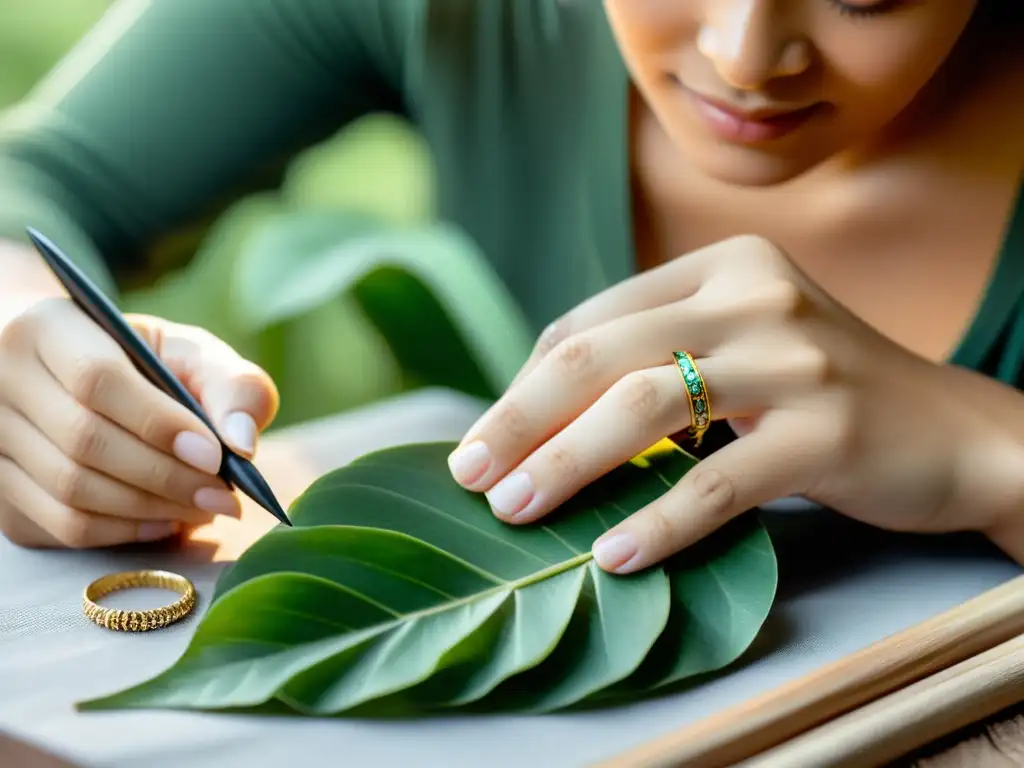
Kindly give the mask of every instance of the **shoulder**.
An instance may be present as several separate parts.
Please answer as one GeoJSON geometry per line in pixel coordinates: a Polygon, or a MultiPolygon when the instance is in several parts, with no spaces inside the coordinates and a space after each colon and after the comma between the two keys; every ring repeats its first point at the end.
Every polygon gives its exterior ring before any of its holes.
{"type": "MultiPolygon", "coordinates": [[[[488,108],[489,104],[513,110],[517,105],[542,108],[545,97],[580,91],[581,78],[603,77],[602,67],[619,67],[618,52],[601,2],[594,0],[424,0],[418,29],[419,55],[413,62],[420,71],[408,73],[421,82],[439,84],[461,99],[477,93],[479,101],[462,105],[468,109],[488,108]]],[[[433,98],[437,89],[428,86],[427,90],[433,98]]]]}
{"type": "MultiPolygon", "coordinates": [[[[568,53],[607,37],[608,27],[602,3],[593,0],[430,0],[422,0],[422,31],[436,53],[445,52],[457,59],[483,61],[487,60],[502,61],[505,67],[534,63],[540,65],[555,58],[568,59],[568,53]]],[[[405,0],[389,0],[400,5],[405,0]]]]}

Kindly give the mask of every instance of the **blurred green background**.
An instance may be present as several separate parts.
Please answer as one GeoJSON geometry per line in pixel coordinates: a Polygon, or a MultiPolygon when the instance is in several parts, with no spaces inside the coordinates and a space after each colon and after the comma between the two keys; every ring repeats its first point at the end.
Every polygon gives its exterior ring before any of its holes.
{"type": "MultiPolygon", "coordinates": [[[[125,292],[121,308],[206,327],[267,369],[281,388],[282,406],[274,428],[348,409],[424,385],[443,385],[486,398],[497,396],[528,352],[530,333],[516,306],[471,243],[456,230],[435,220],[432,169],[428,149],[409,125],[387,116],[369,116],[296,158],[280,188],[241,199],[214,222],[180,244],[189,263],[155,283],[125,292]]],[[[0,109],[21,98],[100,17],[112,0],[0,0],[0,109]]]]}

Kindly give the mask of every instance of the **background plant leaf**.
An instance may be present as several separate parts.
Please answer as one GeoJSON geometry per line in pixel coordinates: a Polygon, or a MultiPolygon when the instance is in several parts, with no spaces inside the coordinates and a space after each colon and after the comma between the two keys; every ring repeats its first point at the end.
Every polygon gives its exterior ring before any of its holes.
{"type": "Polygon", "coordinates": [[[267,222],[238,261],[234,297],[238,315],[251,332],[297,317],[342,295],[351,295],[390,347],[408,377],[417,381],[444,386],[491,399],[505,389],[530,351],[534,338],[524,315],[473,242],[458,229],[442,224],[402,227],[370,215],[307,211],[290,213],[267,222]]]}
{"type": "Polygon", "coordinates": [[[594,564],[589,549],[595,537],[664,492],[696,462],[681,451],[667,451],[621,467],[585,489],[541,525],[518,527],[499,522],[480,495],[467,492],[452,480],[445,463],[453,444],[421,444],[389,449],[365,456],[315,482],[290,509],[295,527],[273,530],[223,573],[210,608],[185,654],[167,672],[128,690],[80,704],[85,709],[144,707],[231,709],[260,706],[275,700],[308,715],[351,713],[368,704],[401,700],[412,713],[456,706],[506,710],[549,711],[591,701],[640,695],[646,690],[716,669],[737,658],[756,636],[774,598],[775,560],[766,534],[755,516],[748,516],[661,566],[628,577],[610,576],[594,564]]]}

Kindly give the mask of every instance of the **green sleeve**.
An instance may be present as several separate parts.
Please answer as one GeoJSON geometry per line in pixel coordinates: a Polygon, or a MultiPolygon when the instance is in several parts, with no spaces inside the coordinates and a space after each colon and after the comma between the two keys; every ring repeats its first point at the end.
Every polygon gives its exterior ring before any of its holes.
{"type": "Polygon", "coordinates": [[[405,67],[424,0],[118,0],[108,14],[21,104],[0,117],[0,237],[24,240],[24,227],[31,224],[52,237],[110,290],[121,274],[147,272],[148,253],[161,238],[208,215],[247,188],[272,184],[284,163],[298,151],[332,134],[348,121],[374,111],[404,112],[405,67]]]}

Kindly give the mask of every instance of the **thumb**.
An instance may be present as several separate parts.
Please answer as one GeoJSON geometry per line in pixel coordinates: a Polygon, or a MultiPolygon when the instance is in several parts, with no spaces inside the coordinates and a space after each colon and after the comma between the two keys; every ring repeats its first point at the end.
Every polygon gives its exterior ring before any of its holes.
{"type": "Polygon", "coordinates": [[[279,408],[279,393],[273,381],[263,369],[240,355],[228,344],[204,329],[143,316],[131,316],[130,321],[187,389],[196,397],[214,425],[219,435],[233,450],[249,458],[255,454],[258,436],[273,420],[279,408]]]}

